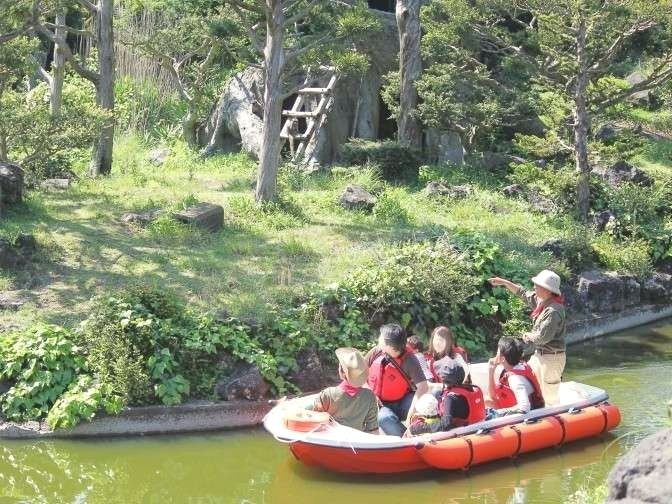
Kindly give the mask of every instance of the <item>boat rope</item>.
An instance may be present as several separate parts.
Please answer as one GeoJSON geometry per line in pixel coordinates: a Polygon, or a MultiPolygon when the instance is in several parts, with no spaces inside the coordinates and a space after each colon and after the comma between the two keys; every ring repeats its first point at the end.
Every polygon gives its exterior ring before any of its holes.
{"type": "Polygon", "coordinates": [[[474,457],[474,451],[473,444],[472,440],[468,438],[464,438],[464,442],[465,441],[469,448],[469,459],[467,463],[463,468],[463,471],[468,471],[470,468],[472,464],[474,457]]]}
{"type": "Polygon", "coordinates": [[[511,458],[516,458],[520,453],[522,446],[522,433],[519,428],[515,425],[511,425],[510,427],[517,435],[517,440],[518,442],[517,447],[515,451],[511,456],[511,458]]]}
{"type": "Polygon", "coordinates": [[[560,447],[563,445],[566,438],[566,426],[564,421],[560,415],[554,415],[551,417],[558,421],[559,425],[561,426],[562,432],[562,436],[559,442],[559,443],[555,446],[560,447]]]}
{"type": "Polygon", "coordinates": [[[603,416],[604,421],[604,425],[600,433],[600,434],[604,434],[607,431],[608,427],[608,412],[604,409],[602,404],[600,404],[596,406],[599,409],[603,416]]]}

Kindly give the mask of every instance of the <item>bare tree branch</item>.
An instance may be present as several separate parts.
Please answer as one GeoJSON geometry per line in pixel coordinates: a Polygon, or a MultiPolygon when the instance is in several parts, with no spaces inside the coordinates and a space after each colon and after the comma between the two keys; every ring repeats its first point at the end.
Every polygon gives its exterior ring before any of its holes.
{"type": "Polygon", "coordinates": [[[66,25],[57,25],[53,23],[48,22],[44,22],[43,25],[53,30],[61,29],[73,34],[83,36],[89,37],[93,38],[95,35],[91,31],[87,30],[82,30],[76,29],[66,25]]]}
{"type": "Polygon", "coordinates": [[[77,0],[77,3],[92,13],[97,13],[99,10],[98,5],[94,4],[88,0],[77,0]]]}
{"type": "Polygon", "coordinates": [[[54,33],[49,30],[42,24],[38,24],[34,26],[35,30],[43,35],[51,41],[60,44],[66,60],[70,63],[75,71],[84,78],[97,85],[100,79],[100,74],[91,70],[79,63],[73,54],[65,40],[57,38],[54,33]]]}
{"type": "Polygon", "coordinates": [[[597,76],[613,59],[616,56],[627,40],[636,34],[646,31],[653,27],[657,26],[658,23],[652,20],[640,20],[615,39],[609,48],[605,51],[604,55],[600,58],[590,67],[589,72],[597,76]]]}

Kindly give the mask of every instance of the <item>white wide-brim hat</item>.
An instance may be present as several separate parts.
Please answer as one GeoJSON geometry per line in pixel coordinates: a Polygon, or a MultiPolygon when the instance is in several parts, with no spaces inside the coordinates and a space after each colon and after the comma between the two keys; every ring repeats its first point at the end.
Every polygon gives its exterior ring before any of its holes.
{"type": "Polygon", "coordinates": [[[559,296],[561,293],[560,287],[561,283],[560,277],[554,272],[550,270],[542,270],[541,272],[531,279],[534,284],[546,289],[559,296]]]}

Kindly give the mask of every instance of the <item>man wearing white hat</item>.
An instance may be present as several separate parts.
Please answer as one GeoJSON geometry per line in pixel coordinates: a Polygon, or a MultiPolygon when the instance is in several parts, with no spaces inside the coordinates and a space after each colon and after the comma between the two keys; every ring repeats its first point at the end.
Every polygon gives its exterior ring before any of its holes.
{"type": "Polygon", "coordinates": [[[526,291],[523,287],[512,282],[498,277],[490,278],[489,282],[494,286],[503,286],[524,300],[532,310],[533,328],[522,336],[523,340],[535,345],[535,354],[530,358],[529,363],[540,383],[545,401],[547,405],[557,404],[559,386],[566,361],[564,333],[566,325],[566,313],[560,287],[560,277],[552,271],[544,270],[531,279],[534,285],[534,291],[526,291]]]}

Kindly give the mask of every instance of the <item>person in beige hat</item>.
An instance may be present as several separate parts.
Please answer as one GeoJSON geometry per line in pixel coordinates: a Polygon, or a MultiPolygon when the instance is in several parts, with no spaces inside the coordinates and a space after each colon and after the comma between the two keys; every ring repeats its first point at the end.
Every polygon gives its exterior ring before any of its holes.
{"type": "Polygon", "coordinates": [[[360,352],[353,348],[346,347],[337,349],[335,353],[339,363],[338,373],[342,381],[339,385],[322,390],[313,403],[310,409],[329,413],[338,423],[366,432],[378,434],[378,409],[377,400],[374,394],[370,389],[361,387],[368,381],[368,365],[360,352]]]}
{"type": "Polygon", "coordinates": [[[535,354],[530,358],[529,363],[540,383],[546,405],[552,405],[557,404],[559,387],[566,362],[565,343],[566,312],[560,288],[561,284],[560,276],[549,270],[544,270],[531,279],[534,285],[534,291],[527,291],[521,286],[510,281],[498,277],[490,278],[489,282],[494,286],[502,286],[523,299],[532,310],[533,329],[522,335],[522,340],[533,344],[535,348],[535,354]]]}

